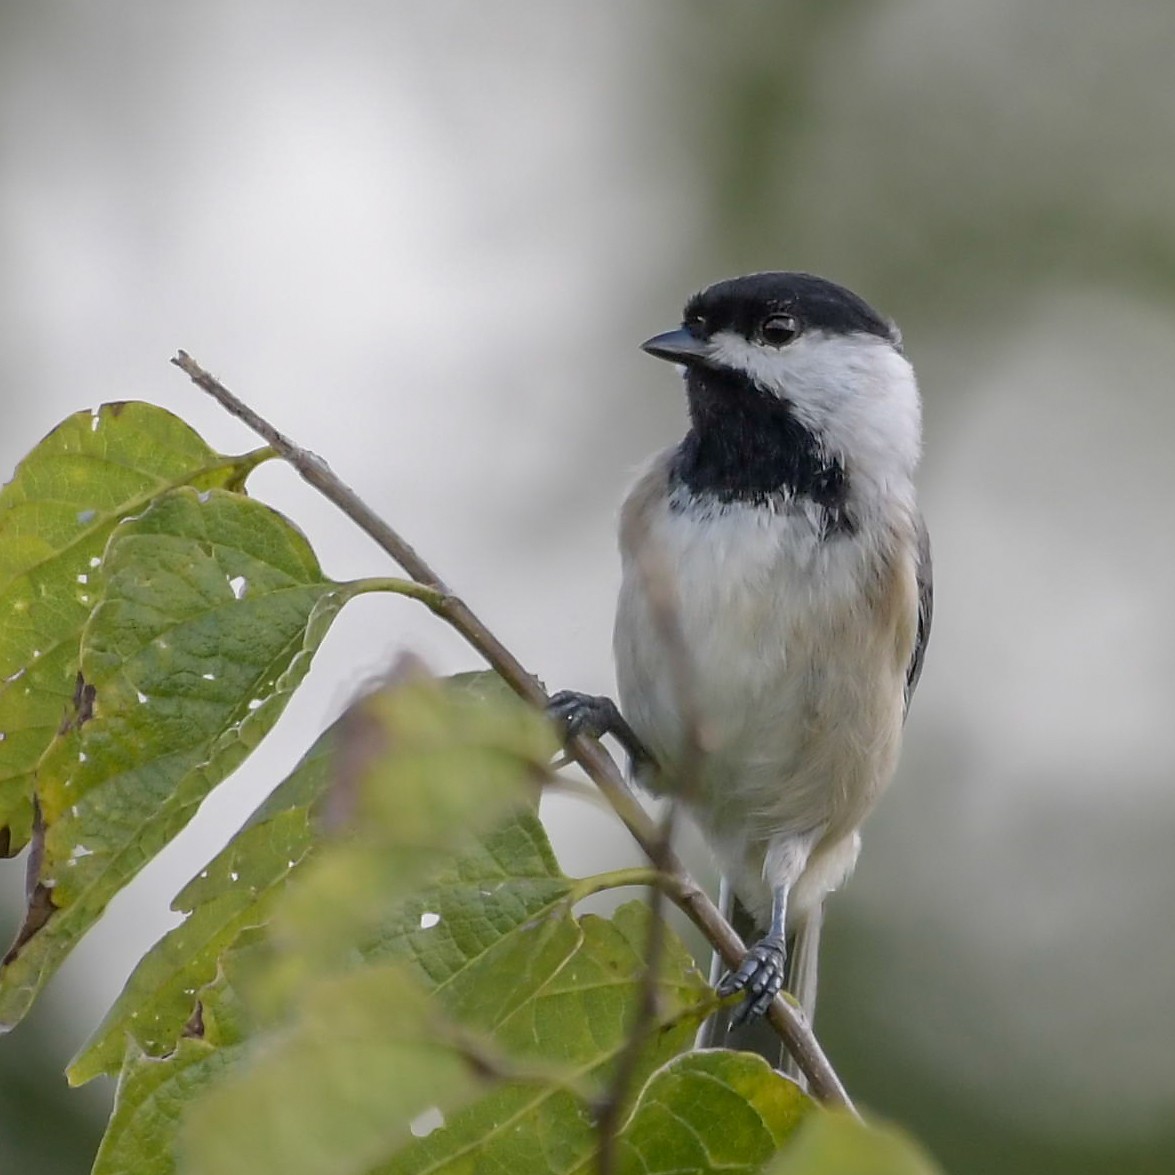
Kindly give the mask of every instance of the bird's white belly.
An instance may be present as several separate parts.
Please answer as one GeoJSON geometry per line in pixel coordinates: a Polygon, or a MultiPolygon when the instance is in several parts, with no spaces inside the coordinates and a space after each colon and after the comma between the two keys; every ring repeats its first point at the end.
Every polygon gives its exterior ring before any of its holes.
{"type": "Polygon", "coordinates": [[[812,516],[794,507],[774,513],[763,508],[734,505],[708,516],[673,512],[667,506],[650,519],[648,573],[627,561],[614,640],[621,705],[632,726],[668,770],[664,787],[689,774],[683,771],[680,663],[650,614],[644,580],[648,574],[665,576],[675,589],[680,627],[692,674],[688,684],[701,719],[699,734],[706,753],[691,780],[697,790],[690,803],[716,847],[728,836],[762,845],[781,837],[852,833],[892,771],[901,724],[903,675],[892,637],[878,640],[875,579],[869,551],[849,536],[821,539],[812,516]]]}

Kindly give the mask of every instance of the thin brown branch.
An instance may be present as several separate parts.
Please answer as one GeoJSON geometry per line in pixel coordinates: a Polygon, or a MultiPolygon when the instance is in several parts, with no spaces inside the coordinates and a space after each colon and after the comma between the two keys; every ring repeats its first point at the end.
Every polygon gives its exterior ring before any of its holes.
{"type": "MultiPolygon", "coordinates": [[[[231,413],[258,434],[306,480],[379,544],[415,581],[436,589],[443,598],[434,611],[461,634],[522,698],[542,708],[549,699],[541,685],[459,597],[455,595],[410,544],[372,510],[329,467],[323,459],[292,442],[181,350],[171,361],[231,413]]],[[[614,760],[597,741],[579,736],[569,742],[569,749],[651,860],[659,851],[660,829],[632,794],[614,760]]],[[[852,1103],[801,1011],[778,996],[767,1015],[807,1078],[814,1096],[826,1104],[852,1110],[852,1103]]],[[[745,952],[743,942],[691,877],[671,849],[665,853],[666,890],[730,966],[737,966],[745,952]]]]}

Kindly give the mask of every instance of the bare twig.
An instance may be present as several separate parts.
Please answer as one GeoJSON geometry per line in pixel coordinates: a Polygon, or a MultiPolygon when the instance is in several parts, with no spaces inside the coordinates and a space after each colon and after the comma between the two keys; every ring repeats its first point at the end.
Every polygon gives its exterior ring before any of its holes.
{"type": "MultiPolygon", "coordinates": [[[[170,361],[232,414],[258,434],[306,480],[370,536],[416,581],[441,593],[432,610],[460,633],[522,698],[542,708],[549,700],[543,688],[465,603],[454,594],[411,545],[369,507],[318,456],[298,446],[247,405],[182,350],[170,361]]],[[[596,740],[578,736],[569,742],[569,749],[651,860],[660,850],[660,829],[633,795],[613,759],[596,740]]],[[[814,1095],[828,1105],[852,1109],[852,1103],[801,1011],[778,996],[767,1015],[808,1079],[814,1095]]],[[[731,967],[737,966],[745,953],[744,944],[671,850],[664,851],[665,890],[731,967]]]]}

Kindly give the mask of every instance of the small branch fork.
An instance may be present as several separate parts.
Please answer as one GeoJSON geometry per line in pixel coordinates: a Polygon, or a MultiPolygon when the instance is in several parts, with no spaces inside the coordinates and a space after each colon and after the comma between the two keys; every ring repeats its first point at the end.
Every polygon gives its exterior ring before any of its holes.
{"type": "MultiPolygon", "coordinates": [[[[523,699],[543,709],[549,699],[539,682],[407,542],[334,473],[322,458],[294,443],[185,353],[181,351],[170,361],[230,413],[259,435],[309,483],[363,530],[415,581],[437,594],[426,602],[433,612],[448,622],[523,699]]],[[[664,876],[663,887],[670,898],[691,919],[730,968],[738,965],[744,954],[744,944],[704,891],[695,883],[663,836],[663,831],[635,798],[613,759],[596,740],[578,736],[569,741],[568,750],[599,789],[651,861],[658,863],[664,876]]],[[[775,998],[767,1017],[807,1078],[813,1095],[826,1105],[855,1111],[848,1095],[800,1010],[781,997],[775,998]]]]}

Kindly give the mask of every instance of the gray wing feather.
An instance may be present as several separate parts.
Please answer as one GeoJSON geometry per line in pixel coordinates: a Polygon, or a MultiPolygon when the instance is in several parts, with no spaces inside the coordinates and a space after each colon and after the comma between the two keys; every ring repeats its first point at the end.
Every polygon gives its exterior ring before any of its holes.
{"type": "Polygon", "coordinates": [[[927,646],[929,642],[933,615],[933,586],[932,559],[928,529],[920,515],[917,522],[917,562],[916,576],[918,591],[918,620],[916,642],[907,672],[905,695],[907,709],[921,675],[927,646]]]}

